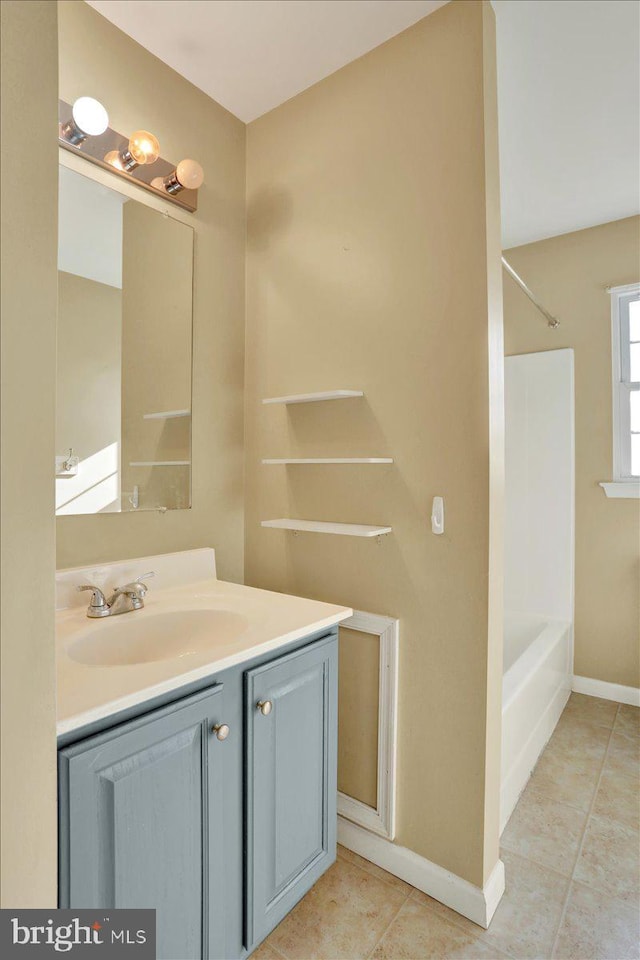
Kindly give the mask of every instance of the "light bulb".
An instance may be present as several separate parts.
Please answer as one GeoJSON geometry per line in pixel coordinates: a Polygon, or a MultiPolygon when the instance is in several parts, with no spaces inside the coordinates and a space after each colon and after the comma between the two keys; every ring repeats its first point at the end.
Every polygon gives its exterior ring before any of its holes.
{"type": "Polygon", "coordinates": [[[160,154],[160,148],[158,140],[150,133],[144,130],[139,130],[133,133],[129,141],[128,151],[138,165],[149,164],[157,160],[160,154]]]}
{"type": "Polygon", "coordinates": [[[78,128],[87,136],[98,136],[105,132],[109,124],[108,112],[100,102],[93,98],[84,96],[78,99],[73,103],[72,112],[73,119],[78,128]]]}
{"type": "Polygon", "coordinates": [[[177,166],[173,173],[163,180],[164,187],[167,192],[174,195],[185,189],[197,190],[204,181],[204,173],[200,164],[193,160],[189,159],[183,159],[177,166]]]}
{"type": "Polygon", "coordinates": [[[104,157],[104,161],[120,171],[124,171],[120,153],[118,150],[110,150],[104,157]]]}
{"type": "Polygon", "coordinates": [[[185,159],[179,162],[176,169],[176,177],[179,183],[186,189],[197,189],[204,183],[204,171],[199,163],[191,159],[185,159]]]}
{"type": "Polygon", "coordinates": [[[109,123],[107,111],[101,103],[92,97],[79,97],[72,106],[72,118],[62,126],[60,136],[72,144],[77,145],[83,142],[89,136],[99,136],[107,130],[109,123]]]}

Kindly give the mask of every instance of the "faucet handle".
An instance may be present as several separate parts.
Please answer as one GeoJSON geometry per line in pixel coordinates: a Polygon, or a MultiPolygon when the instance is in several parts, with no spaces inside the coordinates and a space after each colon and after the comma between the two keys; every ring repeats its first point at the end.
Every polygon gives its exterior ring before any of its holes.
{"type": "Polygon", "coordinates": [[[88,591],[92,591],[92,596],[89,605],[88,615],[94,617],[103,616],[108,614],[109,608],[103,592],[99,587],[89,584],[77,585],[77,592],[88,591]]]}
{"type": "Polygon", "coordinates": [[[141,583],[156,576],[155,571],[150,571],[144,574],[143,574],[136,578],[133,582],[136,583],[141,583]]]}
{"type": "MultiPolygon", "coordinates": [[[[139,587],[138,594],[143,597],[148,591],[148,587],[145,581],[154,577],[155,577],[155,571],[150,571],[136,578],[132,583],[127,585],[127,587],[135,586],[139,587]]],[[[122,589],[126,589],[126,587],[122,589]]]]}
{"type": "Polygon", "coordinates": [[[144,597],[148,590],[147,584],[143,581],[155,577],[155,571],[149,571],[121,587],[116,587],[114,591],[114,597],[120,594],[124,594],[140,599],[144,597]]]}

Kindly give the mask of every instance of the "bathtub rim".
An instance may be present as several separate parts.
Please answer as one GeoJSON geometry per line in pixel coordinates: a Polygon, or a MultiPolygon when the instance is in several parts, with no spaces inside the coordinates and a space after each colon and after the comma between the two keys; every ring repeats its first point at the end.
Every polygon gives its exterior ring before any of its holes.
{"type": "Polygon", "coordinates": [[[569,633],[570,657],[571,662],[573,657],[572,621],[563,619],[554,619],[534,614],[523,614],[512,611],[505,611],[505,616],[529,616],[538,618],[541,623],[541,630],[534,639],[503,675],[502,702],[502,714],[508,709],[527,683],[532,673],[549,655],[556,644],[562,640],[567,632],[569,633]]]}

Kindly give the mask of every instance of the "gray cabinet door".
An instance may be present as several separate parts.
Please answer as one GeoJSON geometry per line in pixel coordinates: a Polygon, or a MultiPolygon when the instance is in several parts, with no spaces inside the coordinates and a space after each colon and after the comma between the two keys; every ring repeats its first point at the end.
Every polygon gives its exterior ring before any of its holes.
{"type": "Polygon", "coordinates": [[[333,635],[245,673],[245,705],[247,720],[246,828],[247,834],[247,946],[250,950],[261,941],[289,911],[335,859],[336,840],[337,696],[337,637],[333,635]],[[262,712],[258,705],[267,701],[271,704],[270,712],[262,712]]]}
{"type": "Polygon", "coordinates": [[[222,684],[60,751],[61,801],[61,886],[63,907],[147,907],[156,909],[158,958],[186,960],[224,956],[222,781],[224,754],[240,731],[232,731],[228,739],[220,742],[212,731],[212,725],[224,722],[222,684]]]}

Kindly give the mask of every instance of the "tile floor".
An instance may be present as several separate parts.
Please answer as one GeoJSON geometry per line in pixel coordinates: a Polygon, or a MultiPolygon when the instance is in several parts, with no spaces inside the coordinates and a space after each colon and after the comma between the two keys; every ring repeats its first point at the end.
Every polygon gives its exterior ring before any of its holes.
{"type": "Polygon", "coordinates": [[[252,960],[365,960],[423,960],[441,958],[569,960],[637,960],[640,956],[640,845],[640,709],[573,693],[560,721],[531,778],[501,839],[507,879],[506,892],[488,931],[482,929],[421,892],[342,847],[333,866],[252,956],[252,960]]]}

